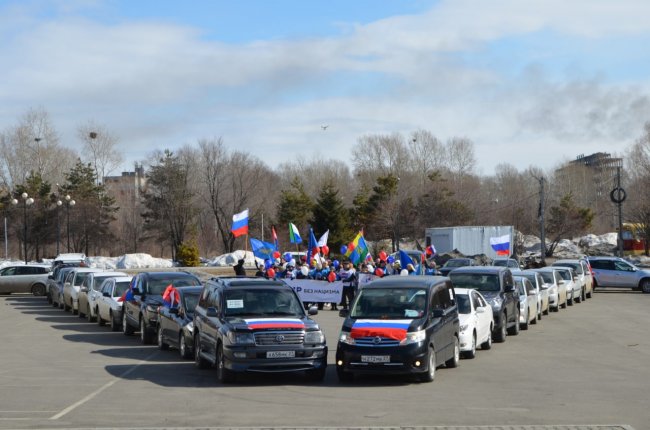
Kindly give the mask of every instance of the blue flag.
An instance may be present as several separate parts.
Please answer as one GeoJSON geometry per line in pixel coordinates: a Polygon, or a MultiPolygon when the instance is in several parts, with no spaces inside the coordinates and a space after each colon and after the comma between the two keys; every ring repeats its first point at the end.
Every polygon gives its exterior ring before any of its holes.
{"type": "Polygon", "coordinates": [[[254,255],[255,256],[262,259],[273,259],[273,254],[277,249],[273,243],[264,242],[254,238],[250,238],[251,248],[254,255]]]}
{"type": "Polygon", "coordinates": [[[416,265],[409,255],[401,249],[399,252],[401,267],[404,268],[409,264],[413,265],[414,268],[416,265]]]}
{"type": "Polygon", "coordinates": [[[308,266],[311,266],[311,260],[313,256],[314,252],[318,252],[319,251],[314,248],[318,248],[318,244],[315,238],[312,227],[311,229],[310,227],[309,236],[309,240],[307,254],[307,262],[308,266]]]}

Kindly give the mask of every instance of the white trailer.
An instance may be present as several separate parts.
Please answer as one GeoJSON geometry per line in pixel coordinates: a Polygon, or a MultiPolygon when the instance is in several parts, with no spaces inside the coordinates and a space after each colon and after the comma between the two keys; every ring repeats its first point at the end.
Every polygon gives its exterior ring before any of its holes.
{"type": "Polygon", "coordinates": [[[490,238],[497,238],[509,235],[510,239],[509,246],[509,255],[512,255],[514,243],[514,226],[458,226],[455,227],[425,228],[425,238],[426,246],[433,244],[438,254],[443,254],[456,250],[465,255],[471,255],[484,254],[492,259],[498,256],[490,244],[490,238]]]}

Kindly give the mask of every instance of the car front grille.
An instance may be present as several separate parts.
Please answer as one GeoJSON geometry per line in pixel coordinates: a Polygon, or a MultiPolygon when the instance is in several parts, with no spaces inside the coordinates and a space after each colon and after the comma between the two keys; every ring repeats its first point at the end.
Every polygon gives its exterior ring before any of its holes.
{"type": "Polygon", "coordinates": [[[363,337],[354,339],[356,345],[365,346],[380,347],[397,346],[401,343],[399,341],[394,339],[382,337],[363,337]]]}
{"type": "Polygon", "coordinates": [[[262,332],[258,332],[254,334],[256,345],[300,345],[304,343],[304,331],[264,331],[262,332]]]}

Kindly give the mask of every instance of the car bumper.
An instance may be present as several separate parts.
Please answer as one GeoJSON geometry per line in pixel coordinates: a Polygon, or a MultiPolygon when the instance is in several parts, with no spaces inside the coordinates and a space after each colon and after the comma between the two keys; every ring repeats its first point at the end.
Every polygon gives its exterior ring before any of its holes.
{"type": "Polygon", "coordinates": [[[282,351],[294,351],[296,357],[286,358],[267,358],[267,352],[271,351],[275,352],[280,351],[276,348],[261,349],[258,347],[224,347],[225,367],[229,370],[236,372],[279,373],[287,372],[306,371],[326,368],[327,364],[327,346],[322,346],[300,348],[290,348],[282,349],[282,351]]]}
{"type": "Polygon", "coordinates": [[[341,343],[338,344],[336,355],[336,362],[337,368],[347,372],[370,374],[419,374],[428,371],[428,345],[424,342],[420,342],[415,344],[400,346],[382,347],[372,347],[352,345],[341,343]],[[389,361],[383,362],[368,362],[368,360],[375,360],[367,357],[385,357],[389,357],[389,361]]]}
{"type": "Polygon", "coordinates": [[[473,331],[469,330],[465,330],[467,331],[460,332],[459,335],[460,351],[463,352],[470,351],[474,348],[472,347],[473,339],[473,331]]]}

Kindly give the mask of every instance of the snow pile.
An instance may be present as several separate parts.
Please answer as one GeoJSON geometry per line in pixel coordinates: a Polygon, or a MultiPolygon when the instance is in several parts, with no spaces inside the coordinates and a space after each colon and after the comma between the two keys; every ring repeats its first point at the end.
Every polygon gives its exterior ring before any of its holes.
{"type": "Polygon", "coordinates": [[[117,260],[114,269],[124,269],[147,268],[170,268],[174,266],[173,262],[168,259],[155,258],[148,254],[142,253],[138,253],[134,254],[126,254],[117,258],[117,260]]]}
{"type": "Polygon", "coordinates": [[[89,267],[93,268],[114,270],[117,266],[118,257],[109,257],[95,256],[93,257],[87,257],[87,260],[89,267]]]}
{"type": "Polygon", "coordinates": [[[554,251],[554,257],[561,258],[572,258],[584,256],[584,251],[576,244],[572,241],[565,239],[561,239],[558,243],[554,251]]]}
{"type": "Polygon", "coordinates": [[[617,241],[618,233],[608,233],[598,236],[592,234],[582,237],[577,240],[577,244],[584,249],[591,255],[614,255],[617,247],[617,241]]]}
{"type": "Polygon", "coordinates": [[[251,251],[237,250],[236,251],[218,256],[215,257],[207,262],[207,266],[222,267],[231,267],[237,264],[238,260],[245,259],[244,266],[249,268],[253,268],[264,264],[263,260],[254,256],[254,255],[251,251]]]}

